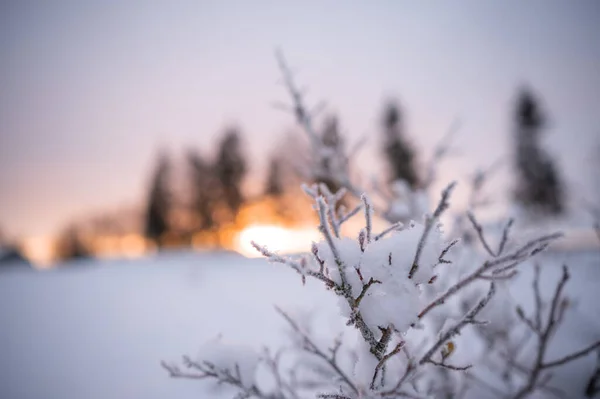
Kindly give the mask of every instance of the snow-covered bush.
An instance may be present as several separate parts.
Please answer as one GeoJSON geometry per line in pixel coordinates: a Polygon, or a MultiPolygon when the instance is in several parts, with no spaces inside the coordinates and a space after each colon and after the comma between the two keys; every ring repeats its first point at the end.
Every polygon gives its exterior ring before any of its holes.
{"type": "MultiPolygon", "coordinates": [[[[568,306],[562,291],[569,277],[566,266],[548,307],[544,306],[539,288],[539,267],[532,288],[536,299],[534,313],[531,317],[507,295],[506,283],[518,273],[518,266],[543,250],[561,234],[553,233],[519,241],[511,240],[512,221],[505,222],[491,240],[471,212],[447,237],[439,220],[449,206],[454,182],[443,191],[435,208],[421,219],[403,225],[385,212],[394,205],[388,202],[379,215],[391,223],[382,232],[374,231],[375,207],[363,189],[353,184],[345,168],[333,169],[330,175],[322,176],[323,157],[341,157],[346,163],[346,155],[325,151],[288,69],[280,57],[284,80],[294,102],[295,115],[311,141],[313,157],[311,163],[315,176],[333,181],[343,188],[334,194],[323,184],[303,188],[313,201],[319,220],[320,241],[313,243],[311,253],[297,256],[282,256],[268,249],[268,243],[254,243],[255,248],[271,262],[283,264],[298,273],[302,281],[315,278],[338,299],[340,317],[346,322],[351,339],[332,338],[327,346],[286,312],[278,309],[293,331],[291,349],[256,354],[243,349],[212,345],[196,359],[184,358],[185,371],[175,364],[162,363],[171,376],[211,380],[237,388],[238,397],[277,398],[408,398],[482,396],[476,387],[486,385],[486,394],[495,393],[499,396],[521,398],[536,391],[556,393],[548,384],[548,370],[588,354],[600,346],[600,341],[559,359],[547,360],[547,348],[568,306]],[[520,331],[527,328],[536,341],[533,360],[526,363],[519,356],[524,343],[515,339],[515,332],[520,331]],[[352,218],[363,218],[362,228],[356,237],[344,236],[342,226],[352,218]],[[356,198],[357,206],[349,212],[337,204],[347,192],[356,198]],[[469,230],[472,238],[462,245],[457,238],[464,237],[469,230]]],[[[478,194],[483,178],[480,173],[473,182],[473,196],[478,194]]]]}

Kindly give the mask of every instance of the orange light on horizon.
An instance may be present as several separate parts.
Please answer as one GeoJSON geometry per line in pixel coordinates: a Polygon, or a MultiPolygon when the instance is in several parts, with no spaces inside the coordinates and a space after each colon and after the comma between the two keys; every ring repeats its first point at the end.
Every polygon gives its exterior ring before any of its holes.
{"type": "Polygon", "coordinates": [[[271,250],[281,253],[292,253],[310,251],[311,241],[319,241],[319,232],[313,227],[303,227],[290,228],[278,225],[252,225],[243,229],[236,235],[235,244],[235,249],[246,257],[257,257],[261,256],[251,243],[253,241],[260,245],[265,245],[271,250]]]}
{"type": "Polygon", "coordinates": [[[148,243],[141,235],[130,233],[132,234],[120,235],[106,235],[94,237],[92,240],[92,249],[94,254],[99,257],[107,258],[124,256],[130,258],[142,256],[148,251],[149,247],[148,243]]]}
{"type": "Polygon", "coordinates": [[[31,237],[25,240],[22,245],[23,254],[36,265],[35,266],[42,269],[50,267],[51,264],[55,257],[54,240],[48,237],[39,236],[37,237],[31,237]]]}

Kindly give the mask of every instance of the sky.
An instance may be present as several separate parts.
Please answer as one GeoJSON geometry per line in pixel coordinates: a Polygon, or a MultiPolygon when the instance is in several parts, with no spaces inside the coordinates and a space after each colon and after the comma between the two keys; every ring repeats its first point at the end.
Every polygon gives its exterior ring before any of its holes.
{"type": "MultiPolygon", "coordinates": [[[[526,84],[538,93],[551,120],[544,144],[556,158],[571,188],[584,197],[591,194],[589,182],[598,178],[591,167],[593,149],[600,141],[600,3],[594,0],[470,1],[242,1],[25,1],[2,2],[0,6],[0,229],[12,237],[53,234],[67,222],[91,212],[142,203],[156,156],[162,148],[175,157],[182,157],[186,148],[197,148],[208,154],[224,127],[237,123],[244,133],[254,172],[262,170],[271,151],[277,151],[281,134],[294,125],[292,117],[271,107],[273,102],[287,100],[274,59],[274,48],[281,48],[303,84],[308,85],[308,102],[327,101],[329,111],[337,114],[351,144],[364,136],[376,138],[382,104],[390,95],[399,99],[405,110],[407,131],[425,159],[456,117],[463,122],[454,142],[461,154],[441,167],[440,182],[464,177],[478,167],[509,157],[511,140],[510,109],[519,85],[526,84]]],[[[356,161],[359,169],[378,174],[377,140],[371,140],[356,161]]],[[[508,172],[498,178],[497,200],[507,197],[508,172]]]]}

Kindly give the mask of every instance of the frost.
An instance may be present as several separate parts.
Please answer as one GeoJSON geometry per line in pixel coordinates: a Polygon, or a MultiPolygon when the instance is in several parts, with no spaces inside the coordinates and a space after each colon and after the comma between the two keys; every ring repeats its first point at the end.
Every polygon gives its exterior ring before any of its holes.
{"type": "MultiPolygon", "coordinates": [[[[361,258],[363,254],[357,241],[347,237],[342,238],[334,238],[333,242],[340,256],[342,270],[344,270],[345,276],[352,288],[353,295],[357,296],[360,292],[362,286],[360,278],[357,270],[360,266],[361,262],[361,258]]],[[[331,249],[326,241],[322,241],[317,244],[318,256],[324,263],[325,271],[332,280],[338,284],[342,283],[338,265],[331,249]]]]}
{"type": "MultiPolygon", "coordinates": [[[[434,268],[444,247],[444,242],[439,229],[433,229],[425,242],[419,263],[419,267],[412,279],[408,278],[414,259],[416,250],[424,231],[423,225],[413,223],[407,229],[395,232],[379,240],[367,244],[363,252],[359,241],[348,238],[334,239],[333,243],[339,255],[346,281],[350,286],[353,297],[357,298],[365,286],[372,278],[374,282],[361,300],[359,308],[368,326],[374,331],[378,331],[378,327],[392,326],[399,331],[406,331],[415,321],[422,305],[420,298],[421,291],[417,285],[428,282],[434,274],[434,268]]],[[[322,261],[327,274],[337,285],[342,283],[338,265],[332,250],[325,240],[316,245],[318,258],[322,261]]],[[[346,299],[340,297],[339,302],[343,316],[350,317],[350,308],[346,299]]]]}
{"type": "MultiPolygon", "coordinates": [[[[406,280],[414,261],[416,249],[424,232],[424,225],[412,223],[409,227],[401,231],[393,232],[387,237],[370,244],[365,253],[361,267],[363,271],[378,279],[406,280]]],[[[434,268],[438,263],[439,257],[444,248],[444,242],[439,229],[432,229],[424,245],[419,262],[419,267],[412,279],[413,284],[420,284],[428,282],[434,274],[434,268]]]]}
{"type": "Polygon", "coordinates": [[[233,371],[240,380],[246,386],[252,386],[255,382],[255,375],[260,359],[259,355],[250,347],[223,342],[220,336],[218,338],[208,341],[200,348],[198,358],[199,363],[205,362],[210,364],[219,370],[228,370],[233,371]]]}
{"type": "Polygon", "coordinates": [[[377,331],[377,326],[386,326],[393,325],[396,330],[401,331],[408,329],[410,325],[416,321],[418,313],[420,309],[418,297],[420,292],[417,287],[410,283],[391,282],[387,281],[385,283],[374,285],[365,296],[359,307],[365,321],[373,331],[377,331]]]}
{"type": "MultiPolygon", "coordinates": [[[[310,177],[317,183],[303,191],[314,201],[322,240],[312,245],[312,253],[302,257],[286,257],[270,251],[265,246],[253,245],[269,260],[282,264],[301,274],[303,283],[308,278],[318,280],[337,298],[342,318],[358,339],[343,362],[344,343],[339,335],[327,345],[292,317],[278,309],[293,331],[292,347],[297,353],[289,374],[280,367],[283,362],[278,354],[263,359],[266,369],[275,379],[269,395],[253,383],[258,358],[244,349],[211,345],[202,355],[209,370],[202,375],[187,374],[175,366],[162,364],[175,377],[203,378],[208,376],[240,389],[240,397],[298,398],[317,392],[319,397],[354,399],[405,397],[483,397],[468,391],[478,387],[474,380],[482,366],[491,368],[508,389],[497,396],[522,398],[536,391],[548,390],[549,374],[546,370],[591,353],[600,347],[599,341],[563,358],[546,358],[546,348],[570,303],[562,291],[570,275],[566,266],[549,302],[545,302],[540,290],[539,267],[535,267],[533,286],[535,297],[534,313],[515,306],[504,284],[518,274],[517,266],[544,249],[562,234],[554,233],[533,237],[519,246],[508,237],[513,221],[504,222],[494,229],[477,221],[471,209],[485,202],[478,197],[486,174],[475,173],[466,217],[460,216],[453,237],[465,239],[466,247],[453,249],[458,240],[444,241],[439,221],[450,205],[449,199],[457,182],[451,183],[442,191],[437,206],[430,210],[427,192],[436,176],[435,163],[448,153],[448,144],[444,142],[437,146],[419,190],[412,190],[405,181],[396,181],[386,190],[378,189],[381,199],[371,203],[365,190],[353,183],[349,171],[349,155],[337,129],[337,120],[329,119],[323,133],[312,125],[312,113],[304,106],[302,93],[295,84],[282,56],[278,57],[286,87],[291,95],[297,120],[312,142],[310,177]],[[360,213],[364,216],[364,225],[355,239],[343,237],[343,223],[360,213]],[[535,364],[523,357],[526,341],[512,343],[514,329],[526,338],[535,338],[535,364]],[[375,212],[391,224],[378,234],[373,231],[375,212]],[[348,212],[340,202],[346,194],[359,204],[348,212]],[[237,373],[242,383],[231,377],[237,373]],[[490,302],[495,295],[501,298],[490,302]]],[[[483,390],[503,391],[486,379],[483,390]]]]}

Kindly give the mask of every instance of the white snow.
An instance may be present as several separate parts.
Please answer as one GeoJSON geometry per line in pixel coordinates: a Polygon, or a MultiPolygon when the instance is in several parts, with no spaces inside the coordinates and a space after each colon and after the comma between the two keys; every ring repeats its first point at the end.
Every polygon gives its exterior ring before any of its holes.
{"type": "MultiPolygon", "coordinates": [[[[252,379],[257,352],[265,345],[275,348],[288,343],[285,323],[273,308],[275,304],[294,315],[313,313],[312,332],[322,339],[343,328],[335,295],[310,278],[304,287],[297,274],[282,265],[270,264],[261,259],[249,259],[233,254],[172,253],[138,260],[84,262],[69,268],[40,272],[12,270],[0,274],[0,397],[30,399],[99,398],[166,398],[233,397],[231,390],[214,391],[212,385],[204,381],[171,379],[160,365],[161,360],[179,362],[184,353],[195,358],[213,357],[225,365],[241,355],[244,379],[252,379]],[[218,349],[215,340],[221,333],[218,349]]],[[[568,324],[558,332],[549,355],[554,358],[587,345],[600,338],[600,310],[597,306],[597,286],[600,279],[600,252],[592,251],[579,253],[547,252],[542,259],[542,290],[548,295],[559,275],[559,265],[565,262],[571,265],[572,278],[565,289],[572,298],[573,307],[566,316],[568,324]]],[[[590,355],[571,365],[554,370],[555,384],[570,392],[578,392],[595,362],[590,355]]],[[[525,312],[531,311],[531,266],[526,266],[510,289],[513,299],[524,304],[525,312]]],[[[461,358],[471,358],[478,350],[467,328],[457,339],[453,363],[461,364],[461,358]]],[[[479,398],[489,397],[489,392],[481,391],[479,398]]]]}
{"type": "MultiPolygon", "coordinates": [[[[419,267],[411,280],[408,279],[418,245],[424,229],[424,225],[412,223],[402,231],[396,231],[379,240],[366,244],[363,253],[358,241],[346,237],[332,240],[341,259],[345,276],[352,289],[353,298],[358,297],[364,285],[372,279],[376,282],[370,286],[359,307],[365,321],[372,331],[378,332],[380,327],[394,326],[397,331],[405,332],[416,320],[419,312],[425,304],[420,299],[421,291],[416,285],[426,283],[434,276],[434,268],[438,262],[439,255],[445,247],[439,228],[432,228],[419,258],[419,267]]],[[[318,255],[323,262],[326,272],[333,281],[341,285],[341,277],[333,253],[325,240],[317,244],[318,255]]],[[[345,299],[341,297],[338,302],[344,316],[350,317],[350,309],[345,299]]]]}

